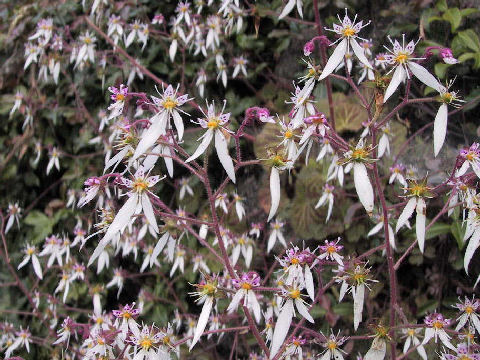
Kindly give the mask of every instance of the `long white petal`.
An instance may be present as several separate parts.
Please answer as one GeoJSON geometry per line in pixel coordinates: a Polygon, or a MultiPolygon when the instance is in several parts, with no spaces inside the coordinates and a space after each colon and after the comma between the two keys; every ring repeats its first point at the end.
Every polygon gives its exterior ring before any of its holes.
{"type": "Polygon", "coordinates": [[[143,211],[150,225],[152,225],[155,232],[156,234],[159,231],[154,212],[152,205],[148,196],[145,192],[141,197],[142,207],[143,211]]]}
{"type": "Polygon", "coordinates": [[[364,300],[365,287],[364,283],[356,286],[356,288],[354,296],[354,327],[355,331],[357,330],[360,323],[362,319],[362,316],[364,300]]]}
{"type": "Polygon", "coordinates": [[[388,100],[390,96],[394,93],[400,84],[405,78],[406,77],[406,73],[402,65],[397,66],[397,67],[387,88],[384,95],[384,103],[388,100]]]}
{"type": "Polygon", "coordinates": [[[314,323],[314,319],[312,317],[309,313],[307,308],[304,303],[301,299],[295,299],[295,304],[298,311],[305,319],[311,323],[314,323]]]}
{"type": "Polygon", "coordinates": [[[305,286],[308,294],[312,301],[314,301],[315,297],[314,287],[313,276],[310,268],[307,264],[305,267],[305,286]]]}
{"type": "Polygon", "coordinates": [[[439,109],[436,115],[434,122],[434,133],[433,131],[434,139],[434,153],[436,157],[443,146],[445,138],[447,129],[448,112],[448,108],[446,104],[442,104],[439,109]]]}
{"type": "Polygon", "coordinates": [[[152,122],[151,126],[142,134],[142,138],[138,144],[134,154],[131,161],[137,160],[136,159],[146,152],[153,145],[154,145],[157,140],[161,135],[165,133],[166,117],[169,115],[165,112],[163,112],[158,115],[158,119],[152,122]]]}
{"type": "Polygon", "coordinates": [[[275,214],[278,208],[280,200],[280,177],[278,169],[276,167],[272,167],[270,177],[270,184],[271,202],[271,206],[268,218],[267,222],[271,220],[275,214]]]}
{"type": "Polygon", "coordinates": [[[408,62],[407,64],[408,68],[412,71],[413,75],[426,85],[440,92],[440,91],[445,89],[433,75],[426,69],[422,66],[414,62],[408,62]]]}
{"type": "Polygon", "coordinates": [[[228,146],[227,141],[225,137],[221,131],[217,130],[215,133],[215,146],[218,157],[227,174],[234,184],[236,180],[235,178],[235,174],[233,162],[228,152],[228,146]]]}
{"type": "Polygon", "coordinates": [[[101,253],[108,244],[111,239],[119,232],[129,224],[132,215],[134,215],[137,205],[138,200],[138,196],[132,195],[118,212],[115,218],[109,227],[106,233],[98,245],[94,252],[90,258],[87,266],[90,266],[101,253]]]}
{"type": "Polygon", "coordinates": [[[36,255],[32,255],[32,263],[35,273],[40,280],[44,278],[43,277],[41,266],[39,261],[36,255]]]}
{"type": "Polygon", "coordinates": [[[25,257],[20,264],[19,264],[17,269],[21,269],[23,267],[30,261],[31,257],[30,255],[29,255],[25,257]]]}
{"type": "Polygon", "coordinates": [[[292,321],[293,313],[293,300],[288,299],[283,306],[277,320],[274,331],[271,344],[271,352],[270,356],[272,358],[277,354],[281,347],[287,335],[292,321]]]}
{"type": "Polygon", "coordinates": [[[289,0],[289,1],[285,7],[282,11],[279,17],[279,19],[281,19],[288,15],[293,9],[295,6],[296,0],[289,0]]]}
{"type": "Polygon", "coordinates": [[[471,260],[475,252],[479,245],[480,241],[480,227],[475,230],[475,231],[469,241],[468,245],[466,249],[464,260],[464,267],[467,274],[468,274],[468,267],[471,260]]]}
{"type": "Polygon", "coordinates": [[[254,292],[254,291],[249,290],[247,293],[249,304],[252,309],[257,323],[259,323],[261,320],[261,308],[259,303],[254,292]]]}
{"type": "Polygon", "coordinates": [[[363,359],[366,360],[383,360],[385,356],[386,352],[386,342],[385,340],[381,338],[375,337],[370,348],[366,354],[363,359]]]}
{"type": "Polygon", "coordinates": [[[355,163],[353,168],[354,176],[354,181],[356,190],[360,201],[364,207],[366,211],[370,214],[373,210],[374,206],[374,195],[373,188],[370,182],[365,164],[361,163],[355,163]]]}
{"type": "Polygon", "coordinates": [[[383,227],[383,222],[381,222],[377,224],[368,232],[367,237],[369,237],[378,233],[383,227]]]}
{"type": "Polygon", "coordinates": [[[331,56],[328,60],[324,68],[320,77],[319,76],[319,80],[321,80],[325,78],[332,73],[343,60],[346,53],[347,47],[347,39],[343,39],[337,46],[331,56]]]}
{"type": "Polygon", "coordinates": [[[242,299],[244,298],[245,292],[245,291],[241,289],[237,291],[232,299],[232,300],[227,309],[227,313],[232,313],[237,310],[239,304],[242,299]]]}
{"type": "Polygon", "coordinates": [[[180,115],[177,111],[173,111],[173,118],[176,129],[177,129],[178,137],[179,140],[182,140],[184,131],[184,126],[183,121],[180,115]]]}
{"type": "Polygon", "coordinates": [[[415,209],[416,204],[418,200],[414,197],[412,197],[407,203],[404,209],[400,215],[397,222],[395,232],[398,232],[401,227],[406,224],[408,220],[412,215],[415,209]]]}
{"type": "Polygon", "coordinates": [[[190,156],[186,161],[187,163],[193,160],[194,160],[204,153],[207,148],[209,145],[213,137],[213,131],[209,129],[205,134],[201,143],[196,150],[193,155],[190,156]]]}
{"type": "Polygon", "coordinates": [[[424,250],[425,234],[426,212],[426,204],[423,198],[418,198],[417,202],[416,211],[416,234],[420,250],[423,254],[424,250]]]}
{"type": "Polygon", "coordinates": [[[354,38],[351,38],[350,40],[350,44],[353,51],[359,60],[367,67],[371,69],[372,69],[372,67],[370,63],[366,57],[363,49],[357,42],[354,38]]]}
{"type": "Polygon", "coordinates": [[[156,259],[165,246],[170,235],[168,232],[167,232],[162,235],[162,236],[158,241],[152,253],[152,259],[156,259]]]}
{"type": "Polygon", "coordinates": [[[191,344],[189,348],[190,351],[198,341],[200,337],[203,333],[208,321],[213,304],[213,297],[209,296],[208,296],[203,305],[201,313],[198,320],[193,339],[191,344]]]}

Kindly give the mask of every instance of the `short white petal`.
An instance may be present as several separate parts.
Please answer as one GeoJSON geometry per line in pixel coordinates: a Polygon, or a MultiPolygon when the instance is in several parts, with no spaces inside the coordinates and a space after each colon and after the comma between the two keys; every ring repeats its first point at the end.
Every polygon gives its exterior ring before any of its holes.
{"type": "Polygon", "coordinates": [[[238,306],[240,302],[244,297],[245,293],[244,290],[240,289],[235,294],[226,311],[228,312],[226,313],[232,313],[237,310],[238,306]]]}
{"type": "Polygon", "coordinates": [[[282,11],[279,17],[279,19],[281,19],[288,15],[293,9],[295,6],[296,0],[289,0],[289,1],[282,11]]]}

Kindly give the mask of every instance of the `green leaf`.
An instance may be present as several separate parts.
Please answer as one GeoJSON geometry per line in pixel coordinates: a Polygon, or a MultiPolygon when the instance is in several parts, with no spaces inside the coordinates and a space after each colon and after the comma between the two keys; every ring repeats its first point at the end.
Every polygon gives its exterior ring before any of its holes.
{"type": "Polygon", "coordinates": [[[440,0],[436,3],[436,7],[439,11],[444,12],[448,10],[447,0],[440,0]]]}
{"type": "Polygon", "coordinates": [[[467,8],[465,9],[461,9],[460,11],[462,16],[465,17],[466,17],[479,11],[478,9],[472,8],[467,8]]]}
{"type": "Polygon", "coordinates": [[[32,243],[36,244],[52,233],[52,229],[55,222],[40,211],[31,211],[23,221],[28,225],[33,226],[32,243]]]}
{"type": "Polygon", "coordinates": [[[434,67],[435,74],[441,79],[444,79],[448,68],[452,65],[449,64],[441,63],[437,63],[434,67]]]}
{"type": "Polygon", "coordinates": [[[443,15],[443,19],[450,22],[452,32],[455,32],[458,27],[460,26],[462,19],[462,15],[459,9],[457,8],[449,8],[443,15]]]}
{"type": "Polygon", "coordinates": [[[475,52],[480,52],[480,41],[478,36],[475,32],[475,31],[471,29],[467,29],[467,30],[459,32],[458,37],[460,38],[464,45],[475,52]]]}
{"type": "Polygon", "coordinates": [[[467,53],[460,55],[458,59],[460,63],[462,63],[466,61],[474,58],[475,57],[475,53],[470,52],[468,53],[467,53]]]}
{"type": "Polygon", "coordinates": [[[463,227],[461,222],[459,221],[455,221],[451,226],[451,232],[455,239],[456,239],[459,250],[462,250],[465,245],[464,241],[463,240],[465,231],[465,227],[463,227]]]}
{"type": "Polygon", "coordinates": [[[438,223],[437,221],[427,232],[425,238],[427,239],[431,239],[437,237],[441,235],[449,234],[451,230],[451,226],[448,224],[442,223],[438,223]]]}

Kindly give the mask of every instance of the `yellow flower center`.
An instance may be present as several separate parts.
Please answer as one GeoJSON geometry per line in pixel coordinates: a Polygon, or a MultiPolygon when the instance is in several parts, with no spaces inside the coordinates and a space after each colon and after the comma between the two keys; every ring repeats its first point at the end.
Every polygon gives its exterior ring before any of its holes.
{"type": "Polygon", "coordinates": [[[348,26],[343,30],[343,36],[346,37],[350,37],[354,35],[355,35],[356,32],[352,27],[348,26]]]}
{"type": "Polygon", "coordinates": [[[101,345],[105,345],[105,340],[104,342],[103,338],[98,337],[97,340],[97,344],[101,345]]]}
{"type": "Polygon", "coordinates": [[[421,196],[428,190],[426,186],[420,184],[416,184],[409,188],[410,193],[415,196],[421,196]]]}
{"type": "Polygon", "coordinates": [[[116,94],[116,98],[115,96],[116,101],[122,101],[126,98],[125,97],[124,95],[119,93],[120,94],[116,94]]]}
{"type": "Polygon", "coordinates": [[[447,103],[453,102],[452,101],[454,98],[453,94],[449,92],[448,92],[442,95],[442,97],[443,101],[447,103]]]}
{"type": "Polygon", "coordinates": [[[28,248],[27,251],[27,255],[31,255],[34,254],[34,249],[32,248],[28,248]]]}
{"type": "Polygon", "coordinates": [[[167,98],[163,103],[163,107],[168,110],[170,110],[176,107],[177,103],[176,101],[170,98],[167,98]]]}
{"type": "Polygon", "coordinates": [[[473,161],[475,156],[473,152],[469,152],[466,156],[466,159],[469,161],[473,161]]]}
{"type": "Polygon", "coordinates": [[[474,310],[471,306],[467,306],[465,309],[465,313],[470,314],[474,312],[474,310]]]}
{"type": "Polygon", "coordinates": [[[289,296],[293,299],[298,299],[300,296],[300,290],[296,289],[291,291],[290,290],[289,296]]]}
{"type": "Polygon", "coordinates": [[[99,317],[96,319],[96,323],[100,325],[101,324],[103,324],[104,320],[103,322],[103,318],[99,317]]]}
{"type": "Polygon", "coordinates": [[[332,341],[328,341],[327,345],[328,349],[333,350],[337,348],[337,346],[336,342],[332,341]]]}
{"type": "Polygon", "coordinates": [[[148,188],[148,184],[143,180],[145,179],[137,179],[133,184],[133,189],[137,192],[142,192],[148,188]]]}
{"type": "Polygon", "coordinates": [[[353,150],[352,154],[352,158],[355,160],[364,160],[368,155],[368,151],[364,148],[361,148],[353,150]]]}
{"type": "Polygon", "coordinates": [[[355,273],[353,277],[356,282],[358,283],[362,283],[365,279],[365,274],[359,273],[355,273]]]}
{"type": "Polygon", "coordinates": [[[296,265],[300,263],[298,262],[300,262],[298,258],[292,258],[291,260],[291,264],[296,265]]]}
{"type": "Polygon", "coordinates": [[[439,321],[435,321],[432,326],[433,328],[438,329],[442,329],[444,327],[443,323],[439,321]]]}
{"type": "Polygon", "coordinates": [[[253,287],[248,283],[244,283],[246,282],[242,283],[241,287],[243,288],[241,289],[249,290],[253,287]]]}
{"type": "Polygon", "coordinates": [[[244,245],[246,242],[244,238],[242,237],[240,238],[239,238],[238,242],[240,245],[244,245]]]}
{"type": "Polygon", "coordinates": [[[293,132],[291,130],[287,130],[284,134],[284,137],[287,139],[289,139],[293,137],[293,132]]]}
{"type": "Polygon", "coordinates": [[[84,43],[87,44],[87,45],[92,43],[92,39],[88,37],[84,38],[84,43]]]}
{"type": "Polygon", "coordinates": [[[122,316],[124,319],[128,319],[131,318],[131,314],[127,312],[123,312],[122,315],[122,316]]]}
{"type": "Polygon", "coordinates": [[[331,245],[327,247],[327,251],[329,254],[336,253],[336,247],[332,245],[331,245]]]}
{"type": "Polygon", "coordinates": [[[415,330],[413,329],[409,329],[407,332],[408,336],[413,336],[415,334],[415,330]]]}
{"type": "Polygon", "coordinates": [[[151,348],[153,344],[151,339],[149,338],[145,338],[141,340],[140,345],[144,350],[147,350],[151,348]]]}
{"type": "Polygon", "coordinates": [[[395,57],[395,61],[400,64],[403,64],[407,62],[408,58],[408,54],[404,52],[399,52],[397,56],[395,57]]]}
{"type": "Polygon", "coordinates": [[[203,291],[208,294],[213,294],[215,292],[216,288],[215,286],[209,283],[208,283],[203,286],[203,291]]]}
{"type": "Polygon", "coordinates": [[[210,118],[207,124],[207,127],[210,129],[217,129],[219,126],[220,122],[218,118],[212,118],[211,120],[210,118]]]}
{"type": "Polygon", "coordinates": [[[162,342],[166,345],[170,344],[170,338],[169,336],[165,336],[164,338],[163,336],[162,342]]]}

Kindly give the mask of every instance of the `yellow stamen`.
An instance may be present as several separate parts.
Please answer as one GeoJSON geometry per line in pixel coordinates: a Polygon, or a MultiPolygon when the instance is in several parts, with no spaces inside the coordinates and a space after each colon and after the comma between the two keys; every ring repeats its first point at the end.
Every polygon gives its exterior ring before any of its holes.
{"type": "Polygon", "coordinates": [[[401,52],[395,57],[395,61],[400,64],[403,64],[407,62],[408,58],[408,54],[403,52],[401,52]]]}
{"type": "Polygon", "coordinates": [[[292,299],[296,299],[300,298],[300,290],[296,289],[291,291],[290,292],[289,294],[292,299]]]}
{"type": "Polygon", "coordinates": [[[352,28],[348,26],[349,27],[346,27],[343,31],[343,35],[346,37],[350,37],[354,35],[355,35],[356,31],[352,28]]]}

